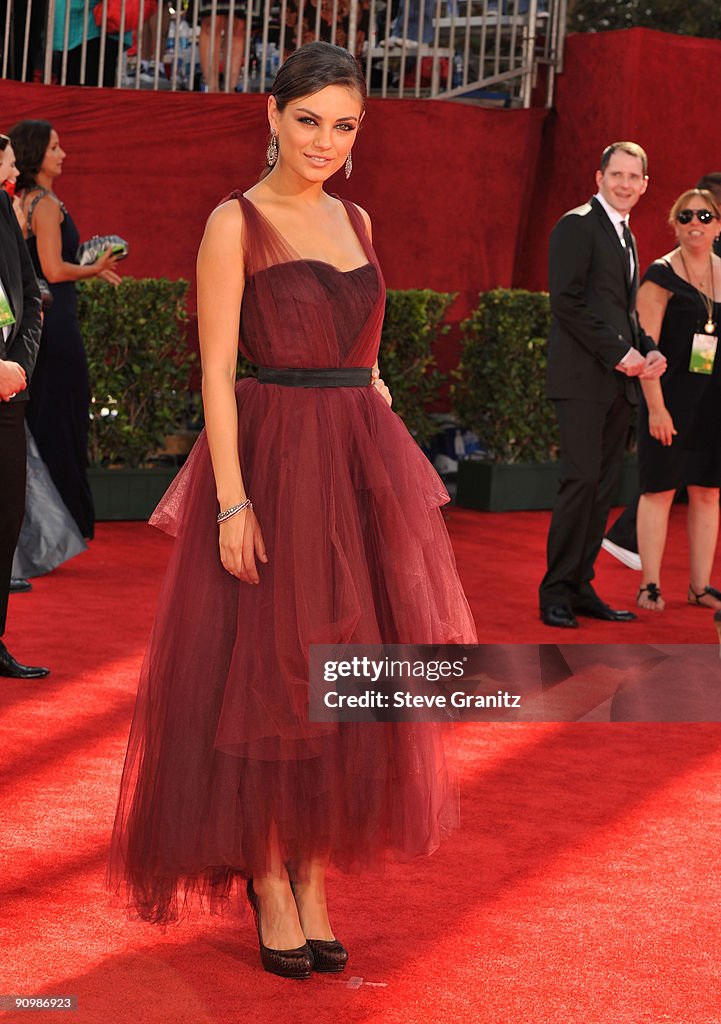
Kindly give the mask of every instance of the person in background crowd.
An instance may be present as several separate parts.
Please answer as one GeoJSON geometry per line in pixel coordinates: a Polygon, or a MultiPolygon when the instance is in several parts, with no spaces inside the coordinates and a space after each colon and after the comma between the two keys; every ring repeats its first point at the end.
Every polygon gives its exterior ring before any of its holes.
{"type": "MultiPolygon", "coordinates": [[[[43,67],[43,41],[47,17],[48,0],[13,0],[10,4],[9,35],[8,39],[9,47],[8,77],[16,80],[29,82],[37,80],[37,76],[41,75],[43,67]],[[25,53],[26,46],[27,37],[27,57],[25,53]]],[[[0,36],[5,32],[5,4],[0,4],[0,36]]]]}
{"type": "MultiPolygon", "coordinates": [[[[35,274],[8,194],[0,188],[0,638],[5,634],[12,561],[24,514],[26,474],[25,413],[27,406],[28,388],[37,356],[41,333],[41,301],[35,274]]],[[[0,676],[25,679],[46,677],[49,672],[48,668],[23,665],[14,658],[0,639],[0,676]]],[[[9,136],[0,135],[0,174],[5,181],[14,164],[14,154],[9,136]]]]}
{"type": "Polygon", "coordinates": [[[15,184],[19,173],[16,162],[15,153],[11,143],[10,137],[4,134],[0,134],[0,188],[7,192],[10,197],[14,196],[15,184]]]}
{"type": "Polygon", "coordinates": [[[400,4],[395,18],[391,24],[390,33],[387,39],[382,41],[381,45],[389,48],[402,47],[409,49],[417,48],[420,43],[431,44],[434,38],[434,21],[436,6],[436,0],[403,0],[400,4]],[[421,13],[423,17],[423,23],[421,27],[421,13]]]}
{"type": "Polygon", "coordinates": [[[41,349],[36,366],[28,417],[29,425],[41,455],[64,502],[85,538],[92,538],[94,531],[94,511],[86,472],[89,405],[90,395],[87,363],[78,321],[75,282],[95,276],[116,285],[121,280],[113,270],[116,260],[109,249],[94,265],[80,266],[75,259],[80,237],[69,213],[53,191],[65,158],[57,133],[47,121],[25,120],[16,125],[10,133],[20,174],[17,184],[25,217],[27,242],[36,273],[49,283],[53,301],[44,318],[41,349]]]}
{"type": "Polygon", "coordinates": [[[637,523],[643,580],[636,600],[640,607],[661,612],[665,606],[660,587],[662,562],[671,507],[676,489],[685,486],[688,492],[688,527],[690,566],[689,603],[721,611],[721,591],[709,584],[719,530],[719,488],[721,484],[721,435],[716,431],[702,438],[700,448],[692,451],[689,441],[699,410],[704,408],[709,390],[721,379],[720,358],[716,356],[716,344],[721,326],[721,259],[711,251],[721,223],[721,211],[711,191],[693,188],[677,197],[668,220],[677,237],[677,247],[649,266],[638,293],[637,309],[642,328],[657,341],[669,364],[662,380],[641,380],[643,399],[639,412],[638,448],[641,489],[637,523]]]}
{"type": "MultiPolygon", "coordinates": [[[[641,560],[638,550],[637,525],[636,525],[639,496],[637,496],[617,518],[607,532],[602,543],[603,549],[629,568],[641,571],[641,560]]],[[[709,190],[713,195],[716,203],[721,207],[721,172],[711,172],[699,178],[695,188],[709,190]]],[[[721,231],[716,237],[713,244],[713,252],[721,258],[721,231]]]]}
{"type": "MultiPolygon", "coordinates": [[[[94,16],[95,3],[88,3],[84,0],[56,0],[52,36],[55,61],[54,71],[58,81],[63,83],[63,51],[67,50],[67,62],[64,82],[68,85],[85,85],[97,87],[99,82],[101,57],[101,28],[97,23],[94,16]],[[66,11],[68,3],[70,10],[67,41],[65,34],[66,11]],[[85,38],[86,43],[84,56],[85,66],[83,76],[83,42],[85,38]]],[[[115,86],[120,44],[117,34],[106,32],[103,60],[102,85],[109,88],[115,86]]]]}
{"type": "MultiPolygon", "coordinates": [[[[141,81],[149,83],[154,81],[156,69],[156,51],[161,62],[165,51],[171,18],[169,4],[162,2],[153,9],[146,4],[141,41],[142,45],[137,47],[140,58],[141,81]]],[[[160,77],[165,77],[165,71],[162,65],[158,68],[160,77]]]]}
{"type": "Polygon", "coordinates": [[[628,222],[629,214],[647,188],[647,158],[643,148],[632,142],[617,142],[605,148],[596,175],[597,194],[589,202],[565,214],[552,231],[549,252],[549,289],[552,314],[548,356],[547,395],[555,401],[560,430],[560,482],[548,535],[547,570],[539,589],[540,615],[546,626],[577,628],[576,614],[614,622],[625,622],[636,618],[631,611],[613,609],[599,598],[592,585],[595,561],[600,549],[612,498],[616,489],[632,410],[638,399],[637,377],[653,380],[665,370],[665,359],[639,325],[635,305],[638,277],[638,257],[628,222]]]}
{"type": "Polygon", "coordinates": [[[214,26],[213,30],[213,6],[208,0],[200,4],[199,11],[200,25],[199,58],[204,81],[208,92],[218,92],[220,88],[219,82],[221,61],[224,65],[224,74],[229,77],[229,92],[236,88],[245,57],[246,15],[246,7],[244,1],[240,0],[235,4],[231,27],[230,23],[230,4],[225,2],[216,2],[214,26]],[[211,37],[212,41],[212,65],[211,62],[211,37]]]}
{"type": "MultiPolygon", "coordinates": [[[[48,572],[86,548],[74,521],[57,493],[26,424],[27,460],[27,482],[25,498],[25,514],[12,565],[10,592],[27,592],[33,588],[27,576],[36,576],[48,572]]],[[[0,188],[13,197],[18,173],[14,152],[8,136],[0,135],[0,188]]],[[[22,231],[24,224],[19,197],[13,200],[15,213],[22,231]]],[[[50,294],[46,286],[45,292],[41,289],[43,308],[50,294]]]]}
{"type": "MultiPolygon", "coordinates": [[[[285,38],[284,43],[286,55],[298,47],[315,39],[317,30],[319,39],[349,49],[350,13],[350,0],[339,0],[336,5],[319,0],[305,0],[302,6],[302,14],[299,26],[299,15],[301,7],[297,0],[289,0],[287,5],[285,38]],[[320,14],[317,20],[319,2],[320,14]]],[[[358,0],[355,45],[355,56],[360,57],[369,32],[370,17],[369,19],[370,0],[358,0]]]]}

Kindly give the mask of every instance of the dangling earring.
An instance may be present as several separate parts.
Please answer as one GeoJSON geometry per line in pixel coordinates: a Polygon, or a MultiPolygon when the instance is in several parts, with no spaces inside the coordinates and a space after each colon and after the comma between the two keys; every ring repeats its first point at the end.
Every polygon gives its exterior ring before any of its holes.
{"type": "Polygon", "coordinates": [[[271,138],[268,144],[266,154],[267,165],[273,167],[276,163],[278,158],[278,148],[277,137],[275,129],[271,127],[271,138]]]}
{"type": "Polygon", "coordinates": [[[349,151],[347,158],[345,162],[345,176],[347,180],[351,175],[353,167],[352,156],[352,151],[349,151]]]}

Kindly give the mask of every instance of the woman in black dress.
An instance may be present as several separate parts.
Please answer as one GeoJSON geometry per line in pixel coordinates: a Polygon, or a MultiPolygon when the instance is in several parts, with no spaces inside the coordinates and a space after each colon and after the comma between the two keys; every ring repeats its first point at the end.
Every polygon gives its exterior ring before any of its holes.
{"type": "Polygon", "coordinates": [[[75,281],[99,276],[115,286],[121,280],[113,269],[116,260],[109,249],[95,264],[80,267],[76,259],[79,237],[76,225],[52,189],[66,159],[57,133],[47,121],[25,120],[16,125],[10,134],[20,174],[16,187],[21,196],[26,239],[37,275],[49,283],[54,301],[46,313],[28,410],[28,423],[41,455],[62,498],[84,537],[91,538],[94,532],[94,510],[86,472],[89,405],[90,394],[87,362],[78,320],[75,281]]]}
{"type": "Polygon", "coordinates": [[[668,219],[677,236],[678,246],[649,267],[638,292],[637,308],[644,330],[656,339],[669,364],[662,380],[641,382],[643,391],[639,422],[639,461],[642,493],[638,514],[638,535],[643,577],[637,600],[642,608],[660,611],[666,606],[659,585],[670,510],[676,489],[685,486],[688,492],[688,528],[690,559],[689,603],[721,610],[721,592],[709,584],[719,529],[719,487],[721,483],[721,437],[718,432],[701,429],[713,395],[717,395],[721,376],[721,357],[714,357],[716,340],[721,329],[721,259],[711,251],[720,228],[721,212],[711,192],[694,188],[683,193],[673,205],[668,219]]]}

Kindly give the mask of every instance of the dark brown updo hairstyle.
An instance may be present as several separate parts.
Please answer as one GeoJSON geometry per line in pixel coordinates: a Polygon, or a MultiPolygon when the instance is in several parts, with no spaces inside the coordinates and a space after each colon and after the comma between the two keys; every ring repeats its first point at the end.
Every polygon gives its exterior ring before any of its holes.
{"type": "Polygon", "coordinates": [[[281,66],[270,90],[281,113],[289,101],[315,93],[331,85],[344,86],[359,93],[364,104],[367,97],[366,82],[358,61],[346,49],[320,40],[305,45],[293,52],[281,66]]]}
{"type": "MultiPolygon", "coordinates": [[[[355,91],[360,95],[363,107],[367,98],[367,87],[360,65],[350,52],[336,45],[321,41],[315,41],[302,46],[291,54],[280,68],[272,85],[271,94],[275,99],[279,112],[283,111],[289,102],[315,93],[331,85],[342,86],[355,91]]],[[[272,167],[266,164],[260,175],[260,181],[271,171],[272,167]]]]}
{"type": "Polygon", "coordinates": [[[16,185],[16,191],[32,188],[36,183],[36,178],[42,165],[50,140],[52,126],[49,122],[41,120],[24,120],[15,125],[10,132],[10,138],[16,157],[16,165],[20,173],[16,185]]]}

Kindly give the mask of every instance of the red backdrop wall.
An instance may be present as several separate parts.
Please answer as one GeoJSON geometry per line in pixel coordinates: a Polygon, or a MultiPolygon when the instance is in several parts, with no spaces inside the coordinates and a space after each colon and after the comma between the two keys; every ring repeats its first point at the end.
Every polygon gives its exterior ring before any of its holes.
{"type": "MultiPolygon", "coordinates": [[[[458,321],[472,307],[478,292],[498,285],[545,288],[547,235],[559,215],[592,195],[599,153],[610,140],[632,137],[649,152],[651,184],[632,217],[644,264],[672,247],[664,216],[675,196],[707,170],[721,170],[721,140],[714,117],[721,104],[721,42],[680,37],[644,30],[570,36],[564,73],[558,78],[555,110],[504,111],[448,102],[372,100],[354,152],[354,174],[348,182],[339,175],[331,187],[370,210],[374,222],[375,240],[390,287],[428,287],[460,293],[452,315],[458,321]]],[[[208,211],[233,187],[249,188],[261,169],[266,136],[265,97],[173,94],[50,87],[0,82],[0,131],[24,117],[47,117],[56,127],[68,156],[58,190],[77,220],[82,236],[115,231],[128,239],[133,252],[124,269],[135,276],[158,275],[193,277],[196,250],[208,211]]],[[[454,346],[452,334],[441,361],[452,361],[454,346]]]]}
{"type": "MultiPolygon", "coordinates": [[[[247,188],[257,180],[263,165],[267,133],[266,98],[256,95],[240,96],[172,94],[51,87],[3,82],[0,87],[3,132],[19,119],[44,117],[56,127],[68,156],[57,189],[76,220],[82,236],[115,231],[131,243],[131,255],[122,270],[135,276],[193,277],[195,256],[206,217],[217,202],[233,188],[247,188]]],[[[389,287],[421,287],[460,292],[454,318],[467,314],[481,289],[512,281],[516,239],[522,234],[525,206],[517,198],[527,192],[528,169],[537,166],[544,110],[502,112],[443,102],[370,100],[362,132],[354,149],[354,172],[347,182],[341,173],[331,182],[331,189],[361,204],[372,214],[375,241],[389,287]]]]}
{"type": "Polygon", "coordinates": [[[675,242],[666,222],[667,214],[675,198],[708,171],[721,171],[721,134],[716,129],[715,112],[721,107],[721,42],[637,29],[568,37],[564,72],[558,79],[555,109],[546,121],[531,201],[534,214],[514,271],[514,284],[538,289],[547,287],[547,235],[562,212],[582,202],[595,192],[594,174],[602,148],[613,140],[630,139],[641,144],[649,154],[649,189],[632,214],[632,227],[638,239],[641,265],[646,265],[672,248],[675,242]]]}

